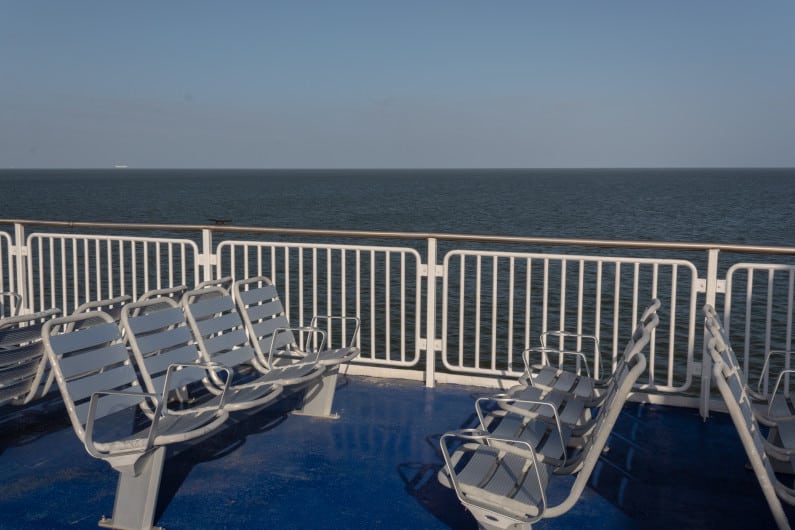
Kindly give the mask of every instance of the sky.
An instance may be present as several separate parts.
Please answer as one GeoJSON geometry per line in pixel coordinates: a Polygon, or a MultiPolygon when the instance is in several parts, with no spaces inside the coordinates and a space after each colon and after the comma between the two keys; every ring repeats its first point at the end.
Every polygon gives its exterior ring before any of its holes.
{"type": "Polygon", "coordinates": [[[0,0],[0,168],[108,168],[119,163],[139,168],[507,168],[598,167],[795,167],[795,3],[791,0],[562,0],[226,1],[0,0]]]}

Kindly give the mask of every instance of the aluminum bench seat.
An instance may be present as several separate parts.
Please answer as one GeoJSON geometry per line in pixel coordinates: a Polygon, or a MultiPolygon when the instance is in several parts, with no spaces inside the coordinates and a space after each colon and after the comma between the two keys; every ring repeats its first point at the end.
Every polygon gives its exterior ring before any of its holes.
{"type": "MultiPolygon", "coordinates": [[[[495,436],[527,442],[536,453],[539,460],[560,468],[571,466],[571,457],[576,456],[592,435],[595,427],[609,411],[603,400],[596,408],[584,408],[586,401],[570,394],[553,390],[543,391],[536,387],[520,387],[522,392],[483,397],[476,400],[475,407],[480,423],[480,428],[495,436]],[[483,411],[483,404],[497,404],[488,414],[483,411]],[[521,401],[521,396],[532,396],[532,401],[521,401]]],[[[660,322],[656,311],[659,305],[653,303],[653,310],[646,312],[634,331],[625,349],[624,356],[610,379],[611,383],[604,395],[605,400],[627,377],[627,364],[632,357],[640,353],[650,341],[652,334],[660,322]]]]}
{"type": "Polygon", "coordinates": [[[45,394],[40,388],[42,382],[46,380],[48,374],[47,363],[41,338],[42,327],[46,321],[60,314],[60,310],[54,308],[48,310],[26,315],[10,317],[0,320],[0,405],[8,403],[19,405],[28,403],[45,394]]]}
{"type": "MultiPolygon", "coordinates": [[[[474,516],[482,530],[529,530],[534,523],[542,519],[561,516],[570,510],[580,497],[591,476],[632,387],[646,368],[646,359],[642,353],[637,353],[624,364],[617,376],[617,382],[607,391],[603,406],[605,411],[596,418],[593,432],[576,454],[569,458],[565,466],[555,467],[543,462],[529,443],[521,440],[497,437],[487,431],[480,429],[448,432],[442,435],[440,443],[446,467],[438,475],[440,483],[454,489],[460,501],[474,516]],[[551,500],[547,494],[553,481],[564,481],[567,492],[564,498],[551,500]],[[567,475],[574,475],[573,482],[567,475]]],[[[650,336],[647,332],[641,341],[644,345],[648,343],[650,336]]]]}
{"type": "MultiPolygon", "coordinates": [[[[782,483],[776,476],[774,469],[777,451],[771,451],[770,444],[762,435],[752,404],[752,400],[749,396],[739,366],[732,364],[733,351],[715,325],[708,327],[709,335],[707,347],[713,362],[712,370],[714,379],[723,398],[764,496],[779,529],[783,530],[791,528],[789,522],[780,500],[795,506],[795,490],[782,483]]],[[[792,457],[784,453],[781,460],[785,460],[792,457]]],[[[705,311],[708,317],[710,312],[705,311]]]]}
{"type": "Polygon", "coordinates": [[[306,390],[302,411],[315,404],[316,394],[313,389],[317,387],[326,368],[317,363],[316,357],[292,365],[266,367],[257,362],[256,353],[249,339],[233,298],[222,286],[208,285],[184,293],[181,304],[187,321],[200,354],[205,362],[215,362],[233,369],[234,378],[232,388],[250,388],[262,385],[277,384],[290,392],[306,390]]]}
{"type": "MultiPolygon", "coordinates": [[[[167,446],[200,439],[221,427],[228,417],[228,412],[219,406],[172,411],[167,404],[171,389],[180,383],[179,377],[168,377],[161,393],[151,393],[143,390],[118,326],[112,318],[100,310],[49,320],[41,329],[44,347],[74,430],[90,455],[108,462],[119,474],[112,519],[100,519],[100,527],[138,530],[152,528],[167,446]]],[[[170,375],[180,375],[190,370],[173,366],[168,371],[170,375]]],[[[194,367],[197,371],[206,372],[205,367],[194,367]]]]}
{"type": "MultiPolygon", "coordinates": [[[[586,342],[593,344],[593,361],[596,368],[602,361],[598,336],[561,331],[544,332],[540,337],[541,348],[532,348],[523,352],[526,373],[521,380],[523,384],[537,387],[546,390],[553,390],[570,394],[578,398],[587,400],[587,407],[598,406],[605,392],[612,383],[613,373],[604,378],[596,378],[591,375],[587,358],[583,352],[550,347],[549,342],[551,338],[560,338],[562,342],[568,339],[577,340],[579,344],[586,342]],[[573,357],[577,363],[576,370],[563,369],[563,364],[568,357],[573,357]],[[540,353],[542,360],[542,365],[531,365],[530,356],[534,353],[540,353]],[[550,356],[558,355],[559,362],[558,366],[551,365],[550,356]]],[[[658,311],[661,305],[660,300],[654,299],[637,320],[641,323],[648,322],[652,315],[658,311]]],[[[632,346],[631,340],[615,366],[613,372],[618,369],[618,365],[627,355],[632,346]]]]}
{"type": "Polygon", "coordinates": [[[121,323],[145,387],[149,392],[162,393],[168,376],[179,380],[177,395],[182,401],[197,400],[205,406],[220,406],[229,411],[247,410],[261,408],[276,401],[283,391],[283,387],[276,382],[259,378],[244,379],[234,375],[236,365],[204,358],[187,323],[182,307],[169,297],[157,297],[129,304],[122,310],[121,323]],[[206,366],[223,366],[224,370],[211,370],[206,374],[196,370],[169,373],[169,367],[176,364],[185,366],[199,364],[206,366]]]}
{"type": "Polygon", "coordinates": [[[261,276],[235,281],[232,288],[234,298],[256,353],[257,363],[266,369],[288,365],[306,358],[316,358],[318,363],[326,368],[319,387],[312,390],[318,395],[312,405],[306,406],[302,412],[311,415],[330,418],[339,418],[331,411],[340,366],[356,358],[360,351],[356,345],[360,324],[358,318],[343,316],[314,316],[309,327],[291,327],[277,290],[268,277],[261,276]],[[319,330],[318,325],[324,321],[330,334],[334,323],[344,344],[337,348],[326,347],[326,333],[319,330]],[[296,333],[302,338],[300,342],[296,340],[296,333]]]}
{"type": "MultiPolygon", "coordinates": [[[[500,406],[505,410],[528,416],[541,416],[551,420],[553,417],[552,408],[554,408],[557,421],[572,428],[575,435],[582,436],[593,426],[592,409],[601,407],[610,389],[616,385],[616,374],[621,373],[624,365],[632,356],[640,352],[648,342],[646,335],[650,337],[659,323],[657,311],[662,303],[655,298],[643,313],[610,377],[599,383],[600,393],[586,397],[567,391],[561,390],[555,386],[538,386],[532,378],[523,377],[518,384],[508,389],[501,397],[513,398],[521,401],[499,400],[500,406]],[[539,402],[546,404],[540,406],[539,402]]],[[[571,373],[565,379],[571,380],[571,373]]]]}
{"type": "MultiPolygon", "coordinates": [[[[766,446],[767,452],[778,457],[774,464],[776,471],[795,475],[795,415],[790,408],[791,397],[777,391],[783,388],[782,383],[785,377],[795,372],[795,370],[782,370],[779,374],[772,394],[768,395],[756,392],[747,383],[743,383],[743,391],[754,407],[754,413],[757,421],[763,425],[769,428],[766,446]]],[[[705,325],[710,336],[718,338],[717,344],[722,348],[720,351],[724,364],[742,374],[741,368],[726,331],[719,316],[712,305],[706,304],[703,309],[705,317],[705,325]]],[[[770,367],[767,361],[762,373],[770,367]]]]}

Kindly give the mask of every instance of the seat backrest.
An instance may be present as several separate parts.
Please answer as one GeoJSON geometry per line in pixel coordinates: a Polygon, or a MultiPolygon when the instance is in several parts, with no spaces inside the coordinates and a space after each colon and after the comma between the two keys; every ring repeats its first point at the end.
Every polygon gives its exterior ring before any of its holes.
{"type": "Polygon", "coordinates": [[[712,334],[711,328],[707,346],[713,361],[713,376],[723,398],[761,488],[779,528],[789,528],[788,521],[776,492],[778,481],[765,450],[765,443],[753,412],[739,366],[730,366],[725,360],[732,356],[729,345],[720,333],[712,334]]]}
{"type": "Polygon", "coordinates": [[[242,365],[256,362],[255,351],[251,344],[233,298],[226,290],[218,286],[206,286],[186,292],[182,300],[182,305],[193,335],[205,361],[217,362],[229,368],[234,369],[242,365]]]}
{"type": "Polygon", "coordinates": [[[703,308],[705,319],[705,325],[710,335],[720,339],[719,343],[724,346],[717,350],[724,363],[730,368],[739,370],[740,366],[739,362],[733,349],[730,344],[730,340],[723,325],[720,317],[712,305],[706,304],[703,308]]]}
{"type": "MultiPolygon", "coordinates": [[[[131,296],[125,295],[116,297],[92,301],[82,304],[75,309],[74,314],[87,313],[94,311],[101,311],[112,317],[114,321],[119,322],[121,311],[125,304],[131,302],[131,296]]],[[[90,324],[90,320],[80,321],[84,325],[90,324]]]]}
{"type": "MultiPolygon", "coordinates": [[[[621,373],[617,374],[616,383],[610,387],[609,394],[602,407],[595,427],[583,448],[582,456],[577,460],[581,462],[576,478],[566,499],[558,505],[549,507],[545,513],[545,517],[555,517],[564,513],[571,509],[580,497],[585,488],[600,457],[620,413],[635,383],[646,368],[646,357],[641,353],[637,353],[627,360],[621,373]]],[[[648,343],[648,339],[643,339],[644,345],[648,343]]]]}
{"type": "Polygon", "coordinates": [[[580,468],[567,498],[557,506],[549,507],[544,517],[554,517],[565,513],[576,503],[587,484],[612,430],[634,385],[647,366],[646,358],[641,352],[650,342],[653,331],[659,323],[659,317],[653,312],[645,321],[640,323],[633,334],[632,346],[626,359],[614,374],[614,383],[608,387],[607,395],[600,409],[594,428],[586,442],[577,461],[580,468]]]}
{"type": "MultiPolygon", "coordinates": [[[[129,304],[122,309],[121,322],[144,384],[147,391],[161,395],[165,387],[165,380],[169,366],[175,364],[194,364],[200,359],[200,354],[195,343],[181,306],[171,297],[154,297],[129,304]]],[[[171,388],[185,386],[200,381],[203,374],[195,370],[180,370],[171,374],[172,379],[168,382],[171,388]]]]}
{"type": "Polygon", "coordinates": [[[289,321],[275,285],[265,275],[236,281],[233,285],[233,294],[246,328],[261,362],[267,365],[267,359],[272,347],[276,350],[295,346],[295,336],[290,330],[278,333],[274,344],[274,334],[277,329],[286,329],[290,327],[289,321]]]}
{"type": "Polygon", "coordinates": [[[0,405],[13,401],[18,404],[28,403],[37,396],[40,383],[46,372],[46,363],[43,344],[41,340],[42,326],[46,321],[59,314],[60,310],[56,308],[31,314],[7,318],[0,320],[0,405]]]}
{"type": "MultiPolygon", "coordinates": [[[[112,317],[99,310],[50,320],[43,325],[42,334],[46,354],[53,371],[74,429],[81,441],[85,441],[85,427],[92,393],[103,391],[126,391],[132,394],[141,393],[141,388],[118,326],[112,317]],[[73,331],[64,331],[70,327],[73,331]]],[[[97,405],[94,416],[98,419],[127,410],[134,411],[144,400],[143,396],[139,399],[114,395],[107,395],[96,398],[97,405]]]]}
{"type": "Polygon", "coordinates": [[[651,303],[644,311],[622,353],[611,376],[614,380],[618,377],[618,373],[626,370],[626,363],[630,360],[632,356],[640,352],[649,343],[656,328],[659,323],[659,318],[657,311],[661,305],[661,301],[655,298],[651,303]]]}

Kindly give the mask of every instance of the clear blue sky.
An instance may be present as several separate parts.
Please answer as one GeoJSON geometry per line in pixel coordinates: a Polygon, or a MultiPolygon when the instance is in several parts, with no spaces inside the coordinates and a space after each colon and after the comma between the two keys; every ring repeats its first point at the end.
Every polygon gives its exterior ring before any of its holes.
{"type": "Polygon", "coordinates": [[[590,167],[795,166],[795,2],[759,0],[492,1],[432,0],[218,1],[0,0],[0,167],[109,167],[115,164],[161,168],[590,167]]]}

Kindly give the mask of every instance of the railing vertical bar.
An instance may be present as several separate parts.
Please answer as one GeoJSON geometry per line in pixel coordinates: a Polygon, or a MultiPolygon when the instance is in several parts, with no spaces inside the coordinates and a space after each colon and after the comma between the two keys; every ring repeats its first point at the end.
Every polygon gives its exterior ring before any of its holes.
{"type": "Polygon", "coordinates": [[[401,353],[400,357],[402,362],[406,362],[406,280],[406,254],[401,251],[400,258],[400,349],[401,353]]]}
{"type": "Polygon", "coordinates": [[[754,271],[752,268],[748,273],[747,289],[746,296],[745,331],[744,329],[745,337],[744,344],[743,361],[744,371],[743,373],[745,378],[744,383],[747,383],[747,368],[745,368],[745,359],[749,358],[750,348],[750,341],[751,335],[750,331],[751,325],[752,296],[754,279],[754,271]]]}
{"type": "MultiPolygon", "coordinates": [[[[344,318],[347,316],[347,277],[346,250],[341,248],[340,255],[340,316],[344,318]]],[[[341,341],[343,345],[347,344],[347,338],[348,326],[343,323],[341,329],[341,341]]]]}
{"type": "Polygon", "coordinates": [[[668,366],[669,374],[671,374],[669,378],[669,384],[671,384],[674,370],[674,362],[675,348],[674,339],[676,331],[676,311],[677,307],[678,281],[678,265],[674,264],[672,268],[671,289],[671,299],[669,304],[668,313],[670,315],[669,324],[669,340],[668,355],[669,359],[668,366]]]}
{"type": "Polygon", "coordinates": [[[131,270],[132,285],[133,293],[137,297],[140,293],[138,287],[137,280],[139,275],[138,272],[136,245],[134,241],[130,241],[131,270]]]}
{"type": "MultiPolygon", "coordinates": [[[[290,278],[290,248],[286,245],[282,247],[283,249],[283,290],[285,294],[285,304],[286,314],[288,322],[293,322],[292,301],[292,292],[290,278]]],[[[299,321],[298,325],[303,327],[303,315],[299,315],[298,319],[299,321]]]]}
{"type": "Polygon", "coordinates": [[[114,280],[114,276],[113,272],[115,268],[114,266],[112,252],[112,241],[108,241],[106,245],[106,260],[108,268],[107,274],[108,278],[108,285],[109,297],[111,298],[115,296],[114,280]]]}
{"type": "MultiPolygon", "coordinates": [[[[356,273],[355,274],[355,306],[356,316],[361,319],[361,250],[357,249],[355,252],[356,273]]],[[[357,347],[361,349],[361,337],[362,333],[361,330],[357,339],[357,347]]]]}
{"type": "Polygon", "coordinates": [[[526,271],[525,294],[525,305],[524,309],[525,313],[524,342],[524,350],[530,349],[530,340],[531,318],[532,318],[531,311],[532,278],[532,264],[533,266],[532,258],[526,258],[526,271]]]}
{"type": "Polygon", "coordinates": [[[542,296],[542,314],[541,333],[548,331],[548,301],[549,279],[549,258],[545,258],[543,261],[542,296]]]}
{"type": "Polygon", "coordinates": [[[466,294],[465,289],[465,284],[466,280],[465,276],[466,256],[462,255],[460,257],[460,277],[459,300],[459,331],[458,366],[464,366],[464,359],[465,327],[465,298],[466,294]]]}
{"type": "MultiPolygon", "coordinates": [[[[559,322],[558,329],[563,332],[566,328],[566,307],[568,260],[564,258],[560,260],[560,285],[559,316],[559,322]]],[[[564,347],[564,338],[562,334],[559,338],[559,347],[562,351],[564,347]]],[[[562,353],[559,353],[558,358],[559,366],[563,363],[564,358],[562,353]]]]}
{"type": "Polygon", "coordinates": [[[491,311],[492,315],[491,324],[491,369],[496,371],[497,340],[498,303],[498,282],[499,266],[498,257],[494,255],[492,262],[493,271],[492,276],[492,306],[491,311]]]}
{"type": "Polygon", "coordinates": [[[376,350],[376,335],[375,331],[376,325],[375,304],[375,252],[371,250],[369,254],[370,262],[370,276],[369,280],[370,294],[370,314],[371,348],[371,355],[375,358],[376,350]]]}
{"type": "MultiPolygon", "coordinates": [[[[578,335],[577,340],[577,350],[581,352],[582,346],[583,322],[584,288],[585,290],[585,261],[581,259],[579,262],[577,299],[576,324],[576,331],[578,335]]],[[[577,361],[579,369],[580,359],[578,357],[577,361]]]]}
{"type": "Polygon", "coordinates": [[[631,323],[633,330],[639,316],[639,285],[640,265],[639,261],[634,264],[633,277],[632,309],[633,318],[631,323]]]}
{"type": "Polygon", "coordinates": [[[96,258],[96,263],[94,267],[94,281],[96,285],[95,288],[95,296],[99,299],[103,299],[102,292],[102,284],[101,280],[102,276],[101,267],[102,266],[101,259],[102,256],[101,251],[100,239],[95,240],[94,250],[96,258]]]}
{"type": "MultiPolygon", "coordinates": [[[[50,306],[54,307],[58,306],[57,299],[57,291],[56,286],[57,286],[55,274],[56,265],[55,254],[55,243],[54,238],[47,238],[49,242],[49,257],[50,264],[49,268],[50,272],[50,284],[54,287],[51,289],[50,300],[50,306]]],[[[43,284],[44,275],[40,273],[39,277],[40,289],[42,305],[40,306],[40,310],[45,310],[44,301],[44,282],[43,284]]]]}
{"type": "Polygon", "coordinates": [[[474,345],[475,347],[474,355],[475,357],[474,364],[475,368],[480,366],[480,332],[481,324],[480,320],[481,314],[482,263],[481,255],[479,253],[476,257],[476,272],[475,295],[475,323],[474,321],[475,335],[474,345]]]}
{"type": "Polygon", "coordinates": [[[620,303],[621,268],[621,263],[616,262],[615,267],[614,304],[613,324],[612,353],[611,373],[614,372],[617,364],[618,352],[618,342],[620,303]]]}
{"type": "MultiPolygon", "coordinates": [[[[125,269],[124,248],[122,240],[118,240],[118,249],[119,271],[119,284],[120,282],[119,290],[121,296],[127,294],[127,287],[125,279],[126,278],[125,269]]],[[[132,294],[135,294],[134,290],[132,294]]]]}
{"type": "Polygon", "coordinates": [[[384,255],[384,259],[385,263],[384,268],[384,287],[385,291],[384,298],[384,313],[385,335],[385,357],[387,360],[391,360],[391,310],[390,312],[391,305],[390,296],[391,298],[390,287],[390,264],[391,254],[387,251],[384,255]]]}
{"type": "Polygon", "coordinates": [[[508,298],[507,335],[507,365],[509,370],[513,367],[514,357],[513,345],[514,335],[515,293],[515,259],[512,255],[509,260],[508,298]]]}
{"type": "MultiPolygon", "coordinates": [[[[305,288],[304,249],[297,249],[298,271],[298,309],[301,321],[303,323],[303,316],[305,313],[305,288]]],[[[298,335],[301,337],[299,347],[304,348],[304,333],[298,335]]]]}
{"type": "MultiPolygon", "coordinates": [[[[602,260],[598,260],[597,262],[595,295],[595,323],[594,321],[595,336],[601,345],[601,296],[603,281],[603,264],[602,260]]],[[[594,360],[595,366],[594,371],[597,378],[601,378],[603,376],[601,368],[602,356],[601,351],[601,347],[598,347],[596,354],[598,358],[594,360]]]]}
{"type": "MultiPolygon", "coordinates": [[[[332,306],[332,291],[333,287],[332,268],[332,248],[326,248],[326,283],[327,287],[326,306],[326,315],[329,316],[335,313],[332,306]]],[[[327,331],[329,344],[334,344],[333,329],[333,324],[331,319],[327,319],[327,331]]]]}

